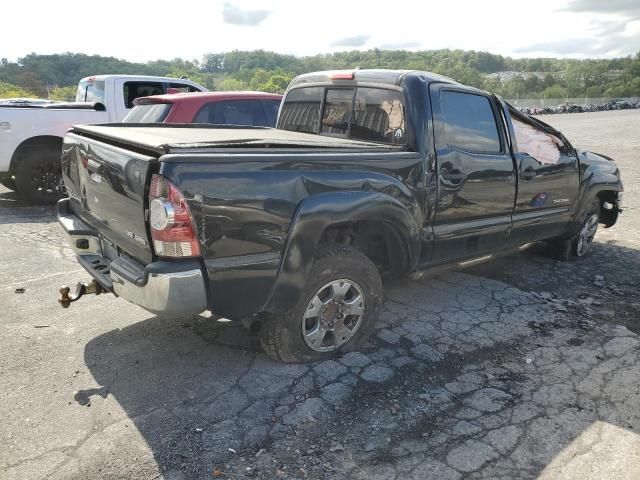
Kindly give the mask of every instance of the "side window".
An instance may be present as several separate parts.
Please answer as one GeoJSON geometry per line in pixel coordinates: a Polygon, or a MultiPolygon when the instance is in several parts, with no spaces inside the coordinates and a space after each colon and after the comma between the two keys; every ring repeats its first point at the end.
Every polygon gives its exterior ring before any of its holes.
{"type": "Polygon", "coordinates": [[[125,82],[123,89],[123,96],[126,108],[133,108],[133,102],[136,98],[154,95],[160,95],[164,93],[163,83],[157,82],[149,82],[134,81],[130,82],[125,82]]]}
{"type": "Polygon", "coordinates": [[[267,121],[260,100],[250,100],[229,100],[210,103],[204,106],[196,116],[194,120],[197,123],[206,123],[236,125],[263,126],[267,126],[267,121]]]}
{"type": "Polygon", "coordinates": [[[569,149],[557,136],[546,132],[534,125],[512,118],[512,122],[517,145],[519,151],[530,155],[543,164],[557,164],[562,154],[567,154],[569,149]]]}
{"type": "Polygon", "coordinates": [[[352,108],[354,89],[351,88],[347,89],[327,89],[326,94],[321,129],[321,134],[342,135],[347,135],[349,130],[352,108]]]}
{"type": "Polygon", "coordinates": [[[311,133],[319,133],[319,124],[321,105],[323,90],[321,87],[308,87],[306,88],[300,88],[289,91],[282,106],[278,122],[278,127],[287,130],[311,133]]]}
{"type": "Polygon", "coordinates": [[[450,146],[476,153],[501,153],[501,143],[497,128],[495,117],[488,98],[482,95],[444,90],[440,92],[440,103],[446,143],[450,146]]]}
{"type": "Polygon", "coordinates": [[[267,125],[265,126],[275,127],[277,119],[278,112],[280,105],[280,100],[262,100],[261,102],[265,113],[267,125]]]}

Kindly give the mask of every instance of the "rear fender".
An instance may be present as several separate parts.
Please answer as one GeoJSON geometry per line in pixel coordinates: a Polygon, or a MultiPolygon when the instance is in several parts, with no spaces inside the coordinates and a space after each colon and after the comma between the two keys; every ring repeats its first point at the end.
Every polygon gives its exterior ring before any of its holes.
{"type": "Polygon", "coordinates": [[[381,222],[392,229],[398,238],[408,265],[413,265],[418,257],[419,241],[419,228],[417,219],[406,206],[396,199],[386,194],[374,192],[332,192],[307,197],[298,208],[290,226],[288,238],[276,280],[266,303],[262,310],[273,313],[282,313],[293,307],[300,298],[323,233],[328,227],[362,221],[381,222]]]}

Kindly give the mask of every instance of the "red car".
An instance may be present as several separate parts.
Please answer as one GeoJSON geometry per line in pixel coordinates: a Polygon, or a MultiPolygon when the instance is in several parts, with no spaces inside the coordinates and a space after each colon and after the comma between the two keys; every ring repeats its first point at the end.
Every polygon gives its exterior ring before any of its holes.
{"type": "Polygon", "coordinates": [[[283,95],[260,92],[197,92],[195,93],[182,93],[168,94],[137,98],[134,102],[134,107],[131,111],[122,121],[128,123],[198,123],[244,125],[275,127],[279,107],[283,95]]]}

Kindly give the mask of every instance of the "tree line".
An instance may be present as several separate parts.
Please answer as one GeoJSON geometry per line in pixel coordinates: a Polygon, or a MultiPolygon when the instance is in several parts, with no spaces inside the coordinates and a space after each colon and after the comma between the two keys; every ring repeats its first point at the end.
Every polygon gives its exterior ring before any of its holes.
{"type": "Polygon", "coordinates": [[[135,63],[111,57],[73,53],[42,55],[32,53],[13,62],[0,58],[0,98],[17,97],[36,97],[69,100],[75,96],[75,87],[79,79],[91,75],[115,73],[187,77],[212,90],[257,90],[282,93],[293,76],[303,73],[321,70],[361,68],[379,68],[424,70],[448,76],[462,83],[491,91],[508,98],[619,97],[640,96],[640,51],[634,56],[611,59],[585,60],[542,58],[515,59],[485,52],[454,50],[411,51],[374,49],[365,51],[350,51],[301,57],[260,50],[205,54],[201,60],[174,59],[135,63]]]}

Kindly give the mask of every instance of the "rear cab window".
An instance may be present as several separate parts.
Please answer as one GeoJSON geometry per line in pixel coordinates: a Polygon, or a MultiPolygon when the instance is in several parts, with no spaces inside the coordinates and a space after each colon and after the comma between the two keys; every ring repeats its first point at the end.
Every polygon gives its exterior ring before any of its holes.
{"type": "Polygon", "coordinates": [[[324,88],[318,87],[306,87],[291,90],[284,99],[278,120],[278,127],[283,129],[308,133],[319,133],[320,123],[319,125],[320,114],[324,93],[324,88]]]}
{"type": "Polygon", "coordinates": [[[278,113],[280,106],[281,100],[273,100],[261,100],[261,103],[264,109],[267,123],[271,127],[276,127],[278,113]]]}
{"type": "Polygon", "coordinates": [[[377,143],[406,145],[405,105],[403,95],[400,91],[378,87],[329,87],[302,87],[291,90],[283,101],[277,126],[282,129],[333,136],[338,136],[377,143]]]}
{"type": "Polygon", "coordinates": [[[79,82],[75,102],[83,102],[100,103],[105,104],[105,81],[88,80],[79,82]]]}
{"type": "Polygon", "coordinates": [[[123,89],[123,96],[126,108],[133,108],[133,102],[136,98],[164,94],[164,87],[163,83],[159,82],[133,81],[124,82],[123,89]]]}
{"type": "Polygon", "coordinates": [[[234,125],[263,126],[274,127],[279,103],[278,101],[268,101],[260,99],[238,99],[236,100],[226,100],[211,102],[202,107],[193,119],[194,123],[202,123],[234,125]]]}
{"type": "Polygon", "coordinates": [[[161,95],[167,93],[186,93],[200,91],[192,85],[174,82],[172,83],[167,83],[152,81],[126,81],[123,86],[123,96],[126,109],[133,108],[134,104],[133,103],[136,98],[157,95],[161,95]]]}

